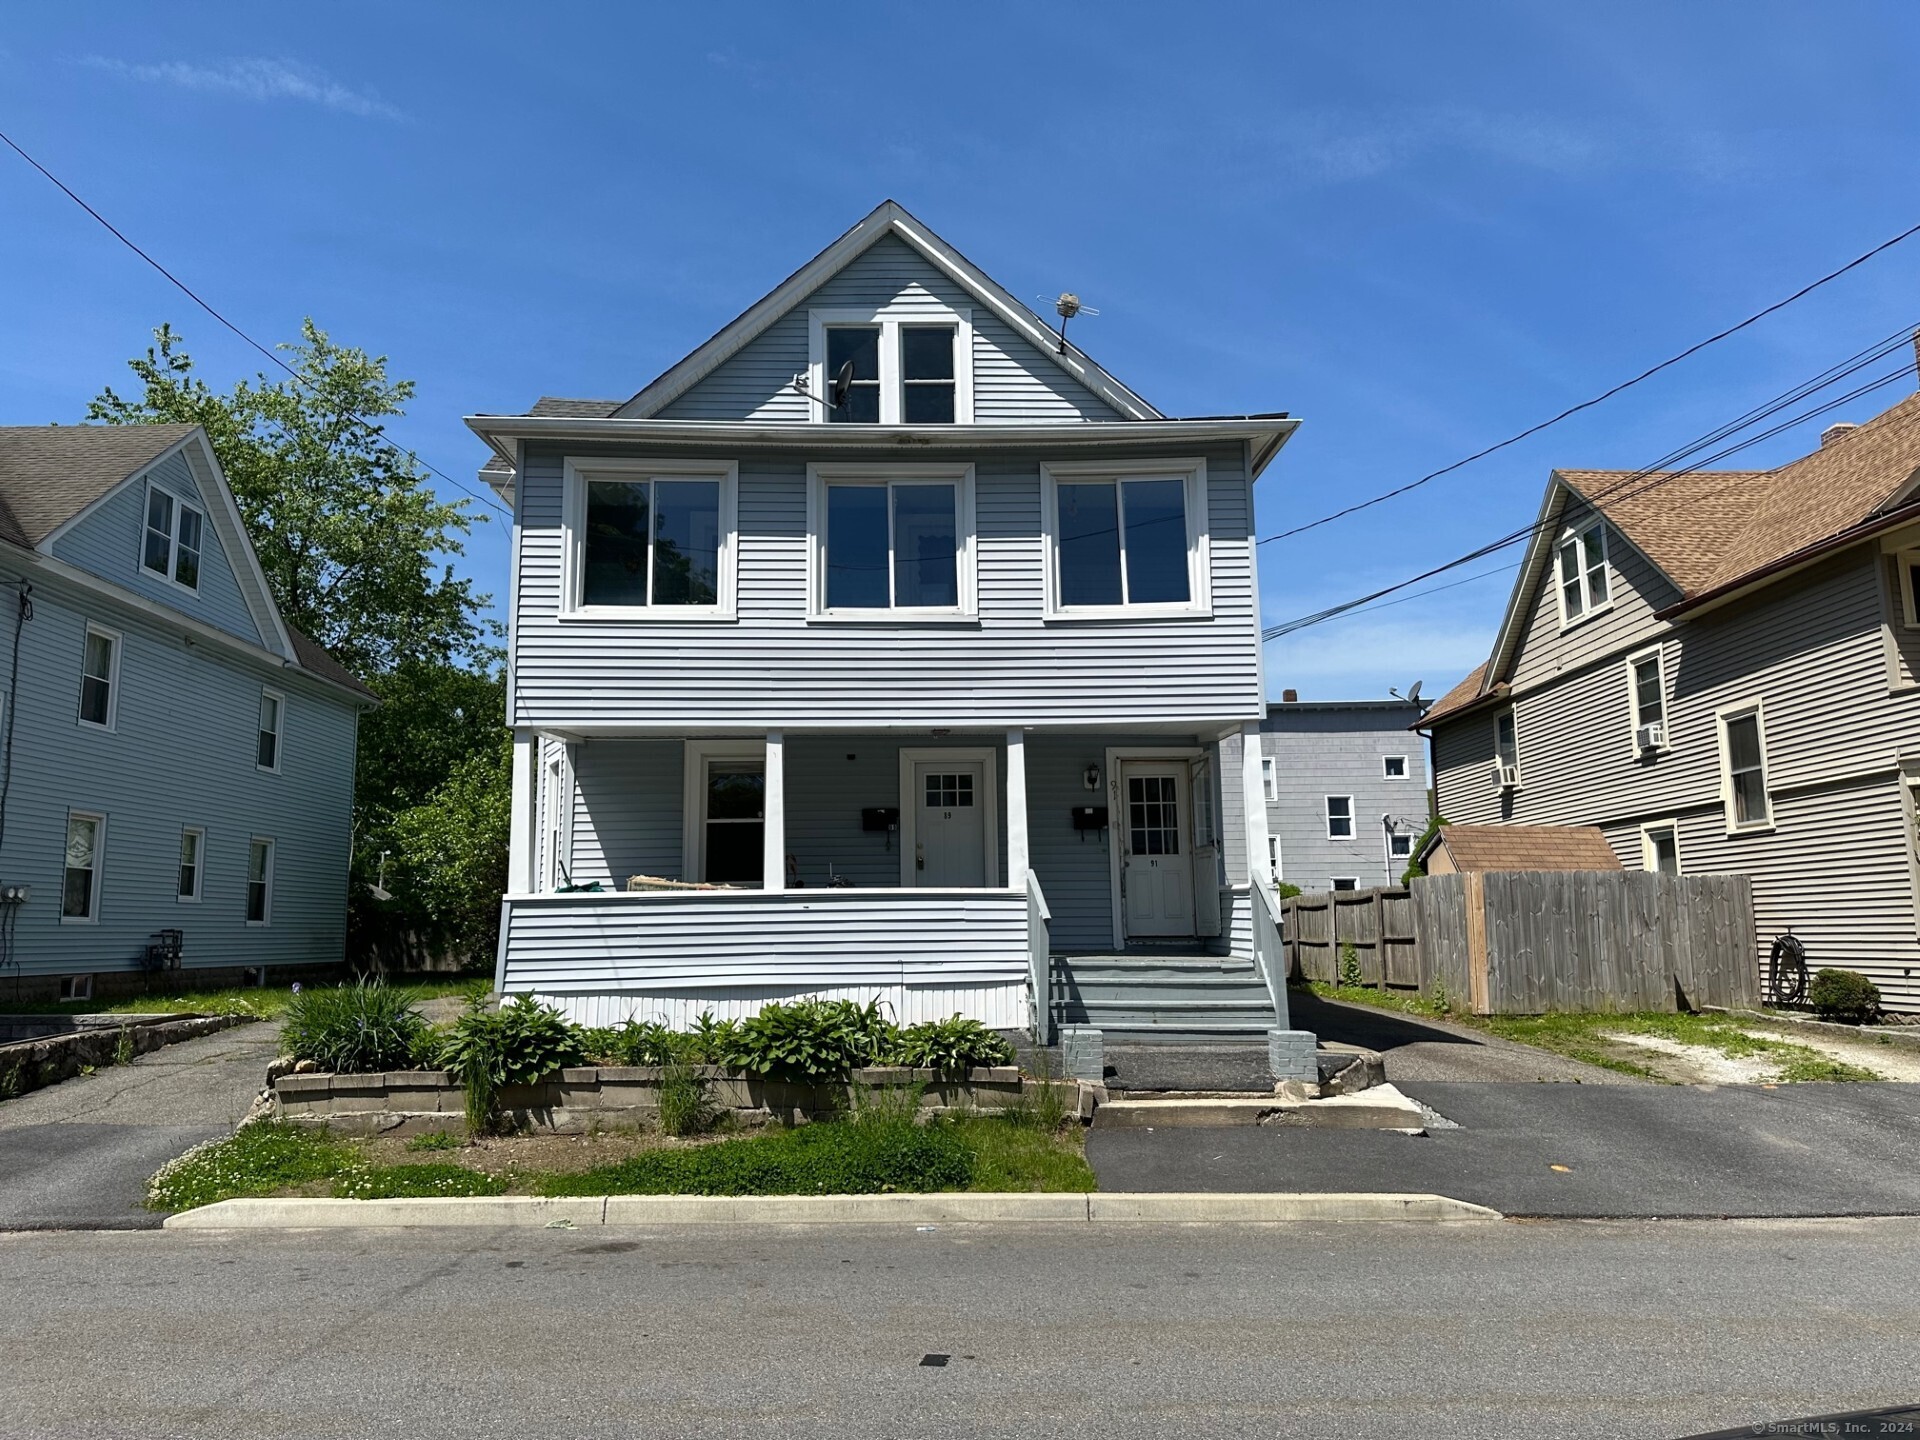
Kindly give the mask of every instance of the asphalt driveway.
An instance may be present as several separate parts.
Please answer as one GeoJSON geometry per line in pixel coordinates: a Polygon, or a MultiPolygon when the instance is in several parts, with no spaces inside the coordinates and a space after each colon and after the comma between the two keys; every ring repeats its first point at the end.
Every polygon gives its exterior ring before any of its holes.
{"type": "Polygon", "coordinates": [[[263,1086],[266,1068],[278,1051],[278,1024],[257,1022],[166,1047],[121,1066],[111,1067],[0,1103],[0,1229],[150,1228],[162,1218],[142,1208],[146,1178],[162,1164],[196,1143],[230,1132],[263,1086]]]}

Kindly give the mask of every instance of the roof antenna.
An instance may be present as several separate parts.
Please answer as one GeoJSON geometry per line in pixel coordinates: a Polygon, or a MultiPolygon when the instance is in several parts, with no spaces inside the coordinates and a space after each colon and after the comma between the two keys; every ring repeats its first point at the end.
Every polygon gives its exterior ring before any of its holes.
{"type": "MultiPolygon", "coordinates": [[[[1077,295],[1071,292],[1063,292],[1051,301],[1060,319],[1058,330],[1058,353],[1066,354],[1066,322],[1078,315],[1098,316],[1100,311],[1092,307],[1084,306],[1077,295]]],[[[1045,302],[1049,297],[1036,297],[1045,302]]]]}

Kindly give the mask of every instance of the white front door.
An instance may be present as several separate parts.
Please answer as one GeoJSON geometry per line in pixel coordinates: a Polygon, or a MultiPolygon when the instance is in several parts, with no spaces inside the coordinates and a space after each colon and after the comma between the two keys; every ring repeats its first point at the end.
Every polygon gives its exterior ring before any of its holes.
{"type": "Polygon", "coordinates": [[[988,885],[986,869],[988,800],[983,762],[975,760],[940,760],[914,762],[911,803],[916,807],[913,884],[933,888],[978,888],[988,885]]]}
{"type": "Polygon", "coordinates": [[[1153,761],[1122,761],[1120,768],[1123,913],[1127,938],[1190,937],[1196,935],[1192,857],[1187,841],[1188,763],[1183,759],[1153,761]]]}

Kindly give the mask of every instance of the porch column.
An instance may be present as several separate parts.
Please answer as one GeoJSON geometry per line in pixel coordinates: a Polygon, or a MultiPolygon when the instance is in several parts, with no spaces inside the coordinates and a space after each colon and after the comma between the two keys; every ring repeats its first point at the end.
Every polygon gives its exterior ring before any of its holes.
{"type": "Polygon", "coordinates": [[[1262,772],[1261,729],[1258,721],[1243,723],[1241,730],[1243,808],[1244,812],[1249,877],[1265,880],[1270,886],[1275,880],[1269,854],[1267,813],[1262,772]]]}
{"type": "Polygon", "coordinates": [[[514,736],[511,775],[511,797],[507,889],[513,893],[530,893],[535,887],[535,820],[538,736],[533,733],[516,731],[514,736]]]}
{"type": "Polygon", "coordinates": [[[1007,883],[1010,888],[1025,891],[1030,861],[1024,731],[1016,729],[1008,732],[1006,739],[1007,760],[1006,776],[1008,853],[1007,858],[1007,883]]]}
{"type": "Polygon", "coordinates": [[[769,732],[765,738],[763,818],[763,890],[782,892],[785,888],[784,762],[784,732],[769,732]]]}

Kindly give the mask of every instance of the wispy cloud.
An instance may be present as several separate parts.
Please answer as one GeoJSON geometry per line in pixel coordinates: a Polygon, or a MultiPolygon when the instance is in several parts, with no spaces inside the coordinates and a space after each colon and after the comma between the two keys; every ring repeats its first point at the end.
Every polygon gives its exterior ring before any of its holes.
{"type": "Polygon", "coordinates": [[[375,96],[343,85],[317,69],[283,60],[249,57],[208,64],[182,62],[138,63],[91,54],[80,61],[84,66],[135,80],[199,92],[229,95],[257,102],[287,100],[308,103],[366,118],[404,119],[404,112],[375,96]]]}

